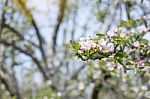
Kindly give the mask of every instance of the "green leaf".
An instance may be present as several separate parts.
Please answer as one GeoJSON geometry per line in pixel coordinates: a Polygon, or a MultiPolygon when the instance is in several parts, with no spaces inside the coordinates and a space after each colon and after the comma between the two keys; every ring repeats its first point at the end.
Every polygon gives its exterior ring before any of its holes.
{"type": "Polygon", "coordinates": [[[74,45],[76,43],[72,40],[70,40],[71,45],[74,45]]]}
{"type": "Polygon", "coordinates": [[[127,58],[127,54],[124,52],[117,52],[115,55],[116,58],[127,58]]]}
{"type": "Polygon", "coordinates": [[[139,36],[138,34],[134,33],[131,38],[134,42],[139,36]]]}
{"type": "Polygon", "coordinates": [[[133,65],[133,62],[129,61],[125,64],[128,65],[133,65]]]}
{"type": "Polygon", "coordinates": [[[128,40],[124,40],[122,37],[114,37],[114,41],[113,41],[115,44],[122,45],[126,44],[128,40]]]}
{"type": "Polygon", "coordinates": [[[75,44],[74,47],[75,51],[78,51],[80,47],[79,44],[75,44]]]}
{"type": "Polygon", "coordinates": [[[144,69],[144,67],[142,66],[140,67],[138,68],[140,69],[144,69]]]}
{"type": "Polygon", "coordinates": [[[72,40],[70,40],[70,43],[76,52],[79,50],[80,46],[80,45],[72,40]]]}
{"type": "Polygon", "coordinates": [[[145,67],[146,66],[150,66],[150,62],[144,62],[145,67]]]}
{"type": "Polygon", "coordinates": [[[106,65],[106,61],[102,60],[99,61],[100,66],[105,66],[106,65]]]}
{"type": "Polygon", "coordinates": [[[149,41],[145,39],[141,39],[140,42],[141,45],[147,45],[149,41]]]}
{"type": "Polygon", "coordinates": [[[98,36],[100,38],[105,38],[105,34],[96,34],[96,36],[98,36]]]}
{"type": "Polygon", "coordinates": [[[6,11],[9,7],[8,6],[4,6],[3,9],[4,10],[6,11]]]}
{"type": "Polygon", "coordinates": [[[66,43],[65,48],[71,48],[71,44],[67,44],[66,43]]]}
{"type": "Polygon", "coordinates": [[[120,24],[121,27],[131,28],[136,26],[136,21],[131,19],[127,21],[122,21],[120,24]]]}
{"type": "Polygon", "coordinates": [[[104,11],[98,11],[96,14],[96,16],[98,20],[103,22],[106,15],[106,12],[104,11]]]}
{"type": "Polygon", "coordinates": [[[85,54],[88,58],[90,56],[90,52],[87,50],[86,49],[85,54]]]}

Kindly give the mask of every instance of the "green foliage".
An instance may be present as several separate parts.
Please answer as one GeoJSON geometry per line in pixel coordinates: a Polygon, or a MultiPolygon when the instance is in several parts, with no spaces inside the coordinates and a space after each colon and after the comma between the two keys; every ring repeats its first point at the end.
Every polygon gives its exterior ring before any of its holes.
{"type": "Polygon", "coordinates": [[[118,60],[119,57],[119,59],[123,58],[127,58],[129,56],[124,52],[117,52],[115,55],[115,56],[118,60]]]}
{"type": "Polygon", "coordinates": [[[130,28],[135,27],[136,23],[136,21],[134,20],[129,20],[127,21],[122,21],[120,25],[122,27],[130,28]]]}
{"type": "MultiPolygon", "coordinates": [[[[118,31],[114,32],[112,31],[111,33],[110,31],[106,34],[104,34],[100,33],[96,34],[97,38],[90,38],[92,37],[83,38],[78,42],[80,43],[76,43],[72,41],[70,41],[70,43],[72,46],[75,52],[78,57],[85,61],[88,60],[99,60],[99,63],[104,67],[106,66],[109,61],[111,65],[111,68],[115,68],[119,64],[124,70],[125,71],[130,68],[131,70],[131,68],[136,71],[141,69],[141,70],[145,68],[144,65],[150,65],[149,62],[150,61],[146,59],[150,57],[150,45],[149,47],[150,42],[147,40],[142,38],[145,31],[144,31],[141,33],[128,33],[128,32],[122,35],[121,31],[118,29],[118,31]],[[108,61],[104,61],[103,59],[107,60],[108,61]],[[137,67],[137,65],[139,66],[141,67],[137,67]]],[[[131,20],[133,19],[126,21],[122,21],[118,28],[123,27],[127,28],[133,28],[140,24],[141,20],[131,20]]],[[[114,72],[112,73],[116,73],[115,69],[113,71],[112,69],[110,70],[114,72]]]]}
{"type": "Polygon", "coordinates": [[[105,34],[98,33],[95,35],[99,37],[97,38],[105,38],[105,34]]]}
{"type": "Polygon", "coordinates": [[[106,12],[102,11],[99,12],[98,13],[97,11],[96,16],[98,20],[103,22],[106,15],[106,12]]]}
{"type": "Polygon", "coordinates": [[[75,51],[78,51],[80,47],[78,43],[77,43],[72,40],[70,40],[70,44],[71,44],[75,51]]]}
{"type": "Polygon", "coordinates": [[[144,23],[144,20],[136,19],[138,20],[131,19],[129,20],[125,20],[121,21],[120,25],[119,26],[119,27],[132,28],[133,28],[139,25],[144,23]]]}
{"type": "Polygon", "coordinates": [[[141,45],[148,45],[148,43],[149,41],[145,39],[141,39],[140,42],[141,45]]]}

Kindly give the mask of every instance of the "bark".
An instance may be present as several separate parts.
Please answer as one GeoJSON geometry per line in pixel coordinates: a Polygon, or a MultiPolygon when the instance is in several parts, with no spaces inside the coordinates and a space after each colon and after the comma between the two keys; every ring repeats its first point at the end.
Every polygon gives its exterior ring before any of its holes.
{"type": "Polygon", "coordinates": [[[68,0],[60,0],[59,10],[59,14],[58,14],[56,26],[55,25],[53,36],[53,44],[52,42],[53,46],[52,45],[53,49],[53,53],[55,53],[56,49],[55,48],[57,43],[56,40],[57,42],[57,37],[59,29],[61,25],[61,23],[62,23],[64,18],[65,12],[67,1],[68,0]]]}

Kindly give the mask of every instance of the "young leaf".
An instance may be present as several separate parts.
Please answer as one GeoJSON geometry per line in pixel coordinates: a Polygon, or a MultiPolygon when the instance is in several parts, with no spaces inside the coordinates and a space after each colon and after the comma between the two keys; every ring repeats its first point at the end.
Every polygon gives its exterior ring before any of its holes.
{"type": "Polygon", "coordinates": [[[105,36],[105,34],[96,34],[96,36],[98,36],[100,38],[104,38],[105,36]]]}
{"type": "Polygon", "coordinates": [[[70,43],[76,52],[79,50],[80,46],[80,45],[72,40],[70,40],[70,43]]]}
{"type": "Polygon", "coordinates": [[[124,52],[117,52],[115,56],[115,57],[122,58],[127,58],[127,54],[124,52]]]}

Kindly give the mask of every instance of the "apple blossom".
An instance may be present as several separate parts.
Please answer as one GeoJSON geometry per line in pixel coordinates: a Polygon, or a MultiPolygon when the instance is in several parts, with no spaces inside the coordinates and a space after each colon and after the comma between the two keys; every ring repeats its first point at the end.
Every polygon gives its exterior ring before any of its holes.
{"type": "Polygon", "coordinates": [[[62,96],[62,93],[61,92],[57,92],[57,96],[60,96],[58,97],[62,96]]]}
{"type": "Polygon", "coordinates": [[[146,27],[142,26],[140,27],[139,28],[139,32],[141,33],[149,31],[148,30],[146,27]]]}
{"type": "Polygon", "coordinates": [[[111,71],[114,70],[114,64],[112,62],[108,62],[105,67],[106,67],[106,69],[111,71]]]}
{"type": "Polygon", "coordinates": [[[80,53],[83,53],[83,50],[80,50],[79,48],[78,53],[82,54],[80,53]]]}
{"type": "Polygon", "coordinates": [[[140,45],[139,41],[137,41],[133,43],[133,46],[137,48],[141,46],[140,45]]]}
{"type": "MultiPolygon", "coordinates": [[[[140,57],[140,53],[142,54],[143,51],[141,53],[142,46],[141,46],[143,43],[145,48],[149,48],[150,45],[149,41],[146,45],[144,41],[146,41],[141,39],[137,40],[136,39],[138,35],[133,33],[127,34],[130,32],[125,33],[121,33],[117,35],[112,31],[108,31],[106,35],[104,34],[99,34],[97,38],[91,37],[80,38],[79,43],[79,47],[77,51],[78,55],[77,53],[78,58],[80,58],[84,61],[93,60],[101,60],[107,62],[107,63],[104,68],[107,70],[111,71],[114,70],[116,71],[116,69],[118,73],[122,71],[126,72],[126,70],[130,70],[131,69],[136,71],[135,67],[138,66],[144,66],[149,64],[150,63],[145,64],[145,60],[142,59],[142,61],[132,60],[138,57],[140,57]],[[131,43],[134,43],[131,45],[135,47],[136,48],[130,47],[131,43]],[[114,36],[116,37],[112,38],[110,38],[114,36]],[[138,50],[134,49],[137,48],[138,48],[138,50]],[[140,42],[141,44],[140,46],[140,42]]],[[[145,49],[147,50],[146,51],[144,50],[147,54],[149,51],[149,49],[145,49]]],[[[140,68],[136,68],[138,69],[140,69],[140,68]]]]}
{"type": "Polygon", "coordinates": [[[116,36],[115,32],[113,31],[108,31],[107,34],[108,36],[112,37],[116,36]]]}
{"type": "Polygon", "coordinates": [[[102,46],[99,44],[98,43],[97,47],[100,52],[102,50],[102,46]]]}
{"type": "Polygon", "coordinates": [[[97,45],[94,41],[88,38],[82,38],[79,43],[81,47],[80,49],[83,50],[90,50],[91,48],[95,48],[97,45]]]}
{"type": "Polygon", "coordinates": [[[121,33],[120,36],[121,37],[123,38],[127,35],[125,33],[121,33]]]}
{"type": "Polygon", "coordinates": [[[79,91],[80,90],[84,90],[85,86],[83,82],[80,82],[78,86],[79,91]]]}
{"type": "Polygon", "coordinates": [[[105,47],[107,43],[106,40],[102,39],[100,40],[99,41],[99,45],[104,47],[104,45],[105,47]]]}
{"type": "Polygon", "coordinates": [[[114,50],[114,44],[112,43],[108,43],[107,45],[107,49],[110,53],[111,52],[114,50]]]}

